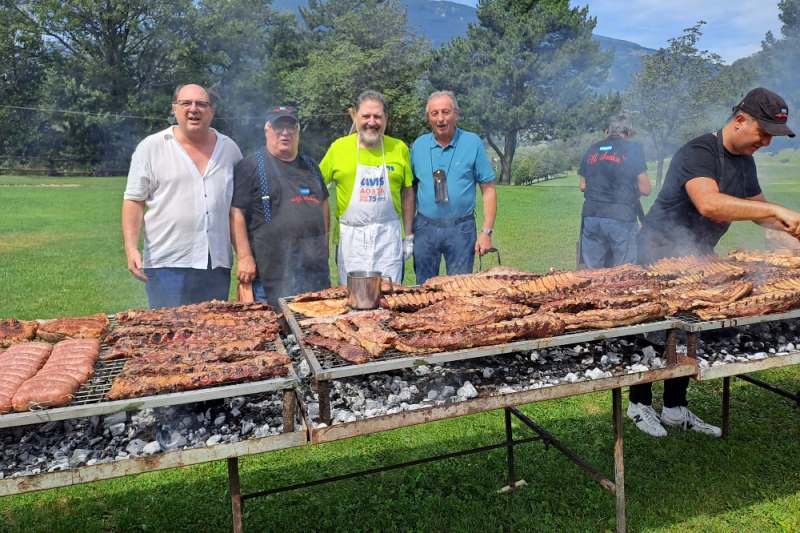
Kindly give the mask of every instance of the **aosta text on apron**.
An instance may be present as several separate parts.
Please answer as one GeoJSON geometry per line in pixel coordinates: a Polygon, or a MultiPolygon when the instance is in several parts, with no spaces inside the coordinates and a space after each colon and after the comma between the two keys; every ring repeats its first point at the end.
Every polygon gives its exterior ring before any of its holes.
{"type": "Polygon", "coordinates": [[[383,142],[381,137],[382,166],[367,166],[359,163],[360,143],[356,139],[356,176],[351,199],[347,208],[340,218],[340,232],[337,256],[339,283],[345,285],[348,271],[380,271],[384,276],[389,276],[397,283],[401,283],[403,270],[402,239],[401,223],[392,203],[383,142]]]}

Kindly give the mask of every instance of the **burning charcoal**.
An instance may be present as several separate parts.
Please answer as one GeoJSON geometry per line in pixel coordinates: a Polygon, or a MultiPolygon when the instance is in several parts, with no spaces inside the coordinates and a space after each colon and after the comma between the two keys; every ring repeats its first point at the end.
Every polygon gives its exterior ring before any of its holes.
{"type": "Polygon", "coordinates": [[[206,446],[210,447],[219,444],[222,440],[222,436],[218,434],[215,434],[205,441],[206,446]]]}
{"type": "Polygon", "coordinates": [[[419,366],[418,366],[414,369],[414,373],[418,376],[423,376],[431,374],[431,370],[429,366],[425,365],[421,365],[419,366]]]}
{"type": "Polygon", "coordinates": [[[568,382],[569,383],[574,383],[580,380],[579,376],[574,373],[570,372],[565,376],[564,377],[564,381],[568,382]]]}
{"type": "Polygon", "coordinates": [[[128,444],[125,449],[131,455],[135,456],[140,454],[146,444],[146,442],[140,439],[132,439],[128,444]]]}
{"type": "Polygon", "coordinates": [[[218,427],[224,424],[226,419],[226,414],[222,413],[215,418],[213,422],[214,426],[218,427]]]}
{"type": "Polygon", "coordinates": [[[124,422],[119,422],[108,427],[110,434],[116,437],[122,435],[125,431],[126,427],[124,422]]]}
{"type": "Polygon", "coordinates": [[[157,441],[151,441],[144,446],[140,452],[144,455],[152,455],[161,451],[161,444],[157,441]]]}
{"type": "Polygon", "coordinates": [[[186,439],[179,432],[175,431],[169,432],[159,431],[156,436],[159,443],[163,449],[169,451],[184,446],[186,443],[186,439]]]}

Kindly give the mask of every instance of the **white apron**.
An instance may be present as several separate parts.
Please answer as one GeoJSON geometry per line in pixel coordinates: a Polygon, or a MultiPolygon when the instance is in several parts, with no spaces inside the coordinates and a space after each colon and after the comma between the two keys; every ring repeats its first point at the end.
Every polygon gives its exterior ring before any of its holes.
{"type": "Polygon", "coordinates": [[[403,273],[402,228],[400,220],[392,204],[388,172],[383,153],[383,164],[377,167],[362,165],[358,163],[359,148],[357,143],[357,163],[355,181],[351,198],[347,208],[340,218],[340,228],[337,258],[339,281],[341,285],[346,284],[348,271],[379,271],[385,276],[390,276],[396,284],[401,282],[403,273]]]}

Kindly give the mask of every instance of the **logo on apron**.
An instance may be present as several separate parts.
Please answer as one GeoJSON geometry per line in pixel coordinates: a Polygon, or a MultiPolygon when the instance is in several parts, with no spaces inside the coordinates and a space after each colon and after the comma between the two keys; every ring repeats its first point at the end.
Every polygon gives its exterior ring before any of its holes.
{"type": "Polygon", "coordinates": [[[359,201],[363,203],[374,203],[383,202],[387,200],[386,189],[387,182],[384,171],[385,166],[377,167],[371,167],[358,165],[359,190],[358,195],[359,201]]]}

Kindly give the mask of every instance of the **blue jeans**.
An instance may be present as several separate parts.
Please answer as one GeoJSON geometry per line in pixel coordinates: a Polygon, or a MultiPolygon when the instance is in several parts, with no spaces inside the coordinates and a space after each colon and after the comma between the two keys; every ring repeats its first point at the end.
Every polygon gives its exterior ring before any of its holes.
{"type": "Polygon", "coordinates": [[[637,263],[636,237],[639,225],[635,222],[624,222],[609,218],[593,217],[583,217],[581,243],[581,260],[589,268],[600,268],[611,267],[627,263],[637,263]]]}
{"type": "Polygon", "coordinates": [[[200,269],[163,267],[165,268],[144,268],[148,280],[145,285],[150,308],[173,307],[213,300],[228,300],[231,276],[231,268],[200,269]]]}
{"type": "Polygon", "coordinates": [[[442,256],[444,256],[447,275],[472,273],[474,262],[474,249],[477,237],[476,231],[475,218],[471,215],[457,219],[443,220],[434,220],[417,214],[413,222],[414,244],[414,266],[417,284],[421,284],[431,277],[438,276],[442,256]]]}

